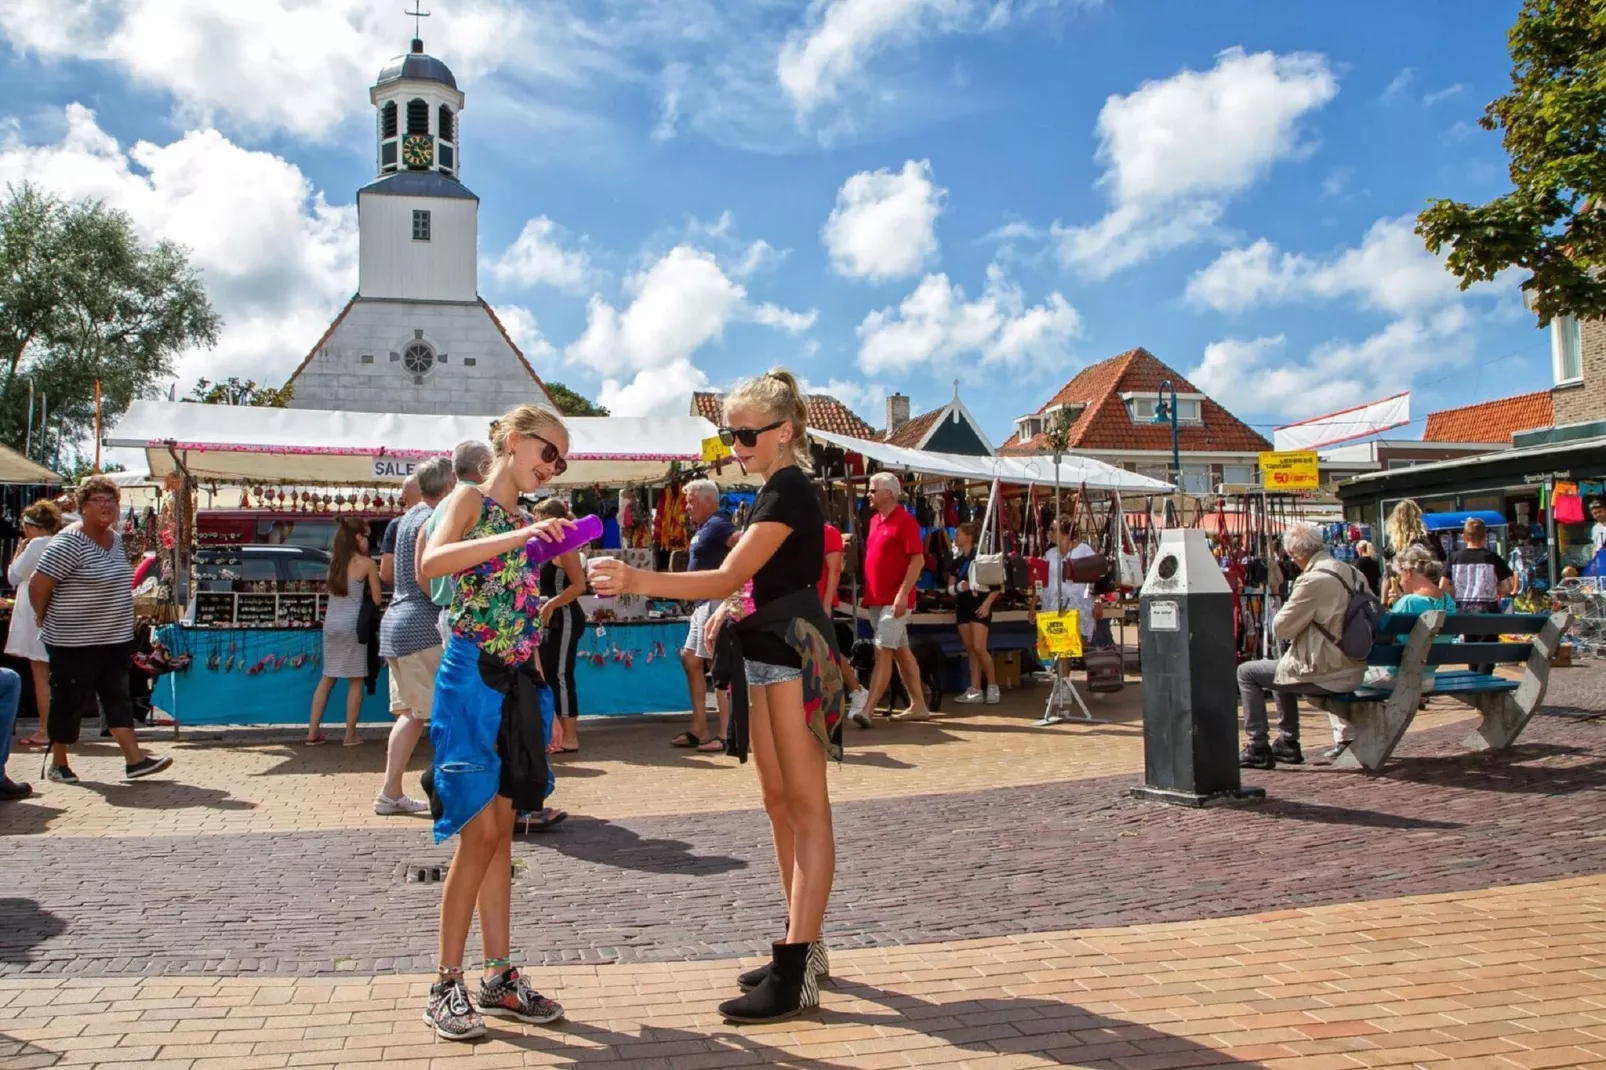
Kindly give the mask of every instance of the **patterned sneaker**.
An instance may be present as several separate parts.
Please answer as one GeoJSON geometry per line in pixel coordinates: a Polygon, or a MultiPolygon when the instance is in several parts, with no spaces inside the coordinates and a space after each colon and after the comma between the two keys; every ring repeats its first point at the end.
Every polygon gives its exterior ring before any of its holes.
{"type": "Polygon", "coordinates": [[[51,766],[47,774],[47,778],[50,782],[74,785],[80,783],[79,778],[68,766],[51,766]]]}
{"type": "Polygon", "coordinates": [[[379,816],[408,815],[420,813],[429,809],[428,803],[413,799],[404,794],[395,798],[388,797],[382,792],[376,795],[373,805],[374,812],[379,816]]]}
{"type": "Polygon", "coordinates": [[[547,1024],[561,1019],[565,1012],[560,1005],[536,992],[522,976],[517,968],[510,968],[496,977],[483,979],[475,1002],[484,1014],[514,1018],[531,1024],[547,1024]]]}
{"type": "Polygon", "coordinates": [[[471,1005],[466,987],[459,976],[432,984],[428,1006],[423,1016],[424,1022],[432,1027],[438,1037],[448,1040],[465,1041],[483,1036],[487,1032],[483,1018],[471,1005]]]}

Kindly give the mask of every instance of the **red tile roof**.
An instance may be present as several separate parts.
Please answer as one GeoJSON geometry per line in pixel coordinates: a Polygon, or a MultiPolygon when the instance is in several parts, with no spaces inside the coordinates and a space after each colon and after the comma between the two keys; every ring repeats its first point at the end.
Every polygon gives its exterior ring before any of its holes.
{"type": "MultiPolygon", "coordinates": [[[[1124,393],[1156,393],[1163,381],[1170,380],[1179,393],[1200,393],[1190,382],[1141,347],[1085,368],[1056,393],[1037,413],[1065,404],[1085,406],[1070,429],[1069,448],[1074,451],[1123,450],[1170,451],[1172,443],[1170,425],[1133,421],[1120,395],[1124,393]]],[[[1201,423],[1179,425],[1178,440],[1180,452],[1255,452],[1272,450],[1270,442],[1207,396],[1201,403],[1201,423]]],[[[1000,453],[1029,454],[1040,452],[1045,446],[1042,434],[1023,441],[1017,431],[1000,448],[1000,453]]]]}
{"type": "Polygon", "coordinates": [[[1554,421],[1552,394],[1547,389],[1533,393],[1498,399],[1476,404],[1429,413],[1423,436],[1423,441],[1469,443],[1510,443],[1514,433],[1551,426],[1554,421]]]}
{"type": "MultiPolygon", "coordinates": [[[[813,394],[806,397],[808,423],[811,428],[856,438],[871,440],[879,438],[879,433],[840,401],[827,395],[813,394]]],[[[713,392],[695,392],[692,396],[691,415],[704,417],[717,425],[723,421],[723,395],[713,392]]]]}
{"type": "Polygon", "coordinates": [[[883,437],[890,444],[911,449],[917,449],[940,417],[947,411],[947,406],[915,417],[903,424],[895,431],[883,437]]]}

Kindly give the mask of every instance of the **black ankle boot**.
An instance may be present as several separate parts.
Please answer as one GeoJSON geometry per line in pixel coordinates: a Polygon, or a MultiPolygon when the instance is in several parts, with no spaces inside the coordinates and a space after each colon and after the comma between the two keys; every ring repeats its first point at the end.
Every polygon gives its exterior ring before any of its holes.
{"type": "MultiPolygon", "coordinates": [[[[829,979],[829,956],[822,937],[811,945],[808,960],[808,969],[819,984],[824,985],[829,979]]],[[[758,987],[771,970],[771,964],[767,963],[739,975],[737,982],[742,992],[749,992],[758,987]]]]}
{"type": "Polygon", "coordinates": [[[778,943],[773,945],[773,957],[769,972],[751,993],[721,1004],[718,1010],[727,1021],[748,1024],[760,1024],[790,1019],[819,1005],[818,981],[808,967],[811,944],[803,943],[794,944],[778,943]]]}

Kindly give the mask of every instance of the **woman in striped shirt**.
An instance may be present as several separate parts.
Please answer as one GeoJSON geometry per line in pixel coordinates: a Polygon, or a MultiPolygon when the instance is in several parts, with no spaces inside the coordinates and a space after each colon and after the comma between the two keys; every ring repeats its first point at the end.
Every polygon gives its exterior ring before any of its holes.
{"type": "Polygon", "coordinates": [[[115,525],[119,515],[119,487],[101,475],[83,481],[75,497],[81,520],[56,535],[42,556],[28,589],[49,657],[51,766],[47,780],[74,785],[80,781],[68,765],[68,747],[77,742],[81,720],[99,704],[109,729],[125,758],[125,780],[139,779],[167,769],[173,759],[146,755],[135,741],[134,712],[129,690],[130,661],[134,646],[131,570],[115,525]]]}

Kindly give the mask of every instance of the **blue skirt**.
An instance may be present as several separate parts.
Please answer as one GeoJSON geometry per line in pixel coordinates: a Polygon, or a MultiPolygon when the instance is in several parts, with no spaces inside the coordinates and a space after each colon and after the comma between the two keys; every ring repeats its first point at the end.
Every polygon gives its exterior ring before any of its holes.
{"type": "MultiPolygon", "coordinates": [[[[480,670],[480,652],[478,646],[453,634],[446,640],[436,681],[430,735],[433,752],[432,785],[435,843],[441,843],[457,834],[502,792],[502,760],[499,746],[506,695],[486,684],[480,670]]],[[[550,742],[555,716],[551,689],[542,687],[539,698],[545,739],[550,742]]],[[[546,790],[550,794],[555,784],[549,771],[546,790]]]]}

